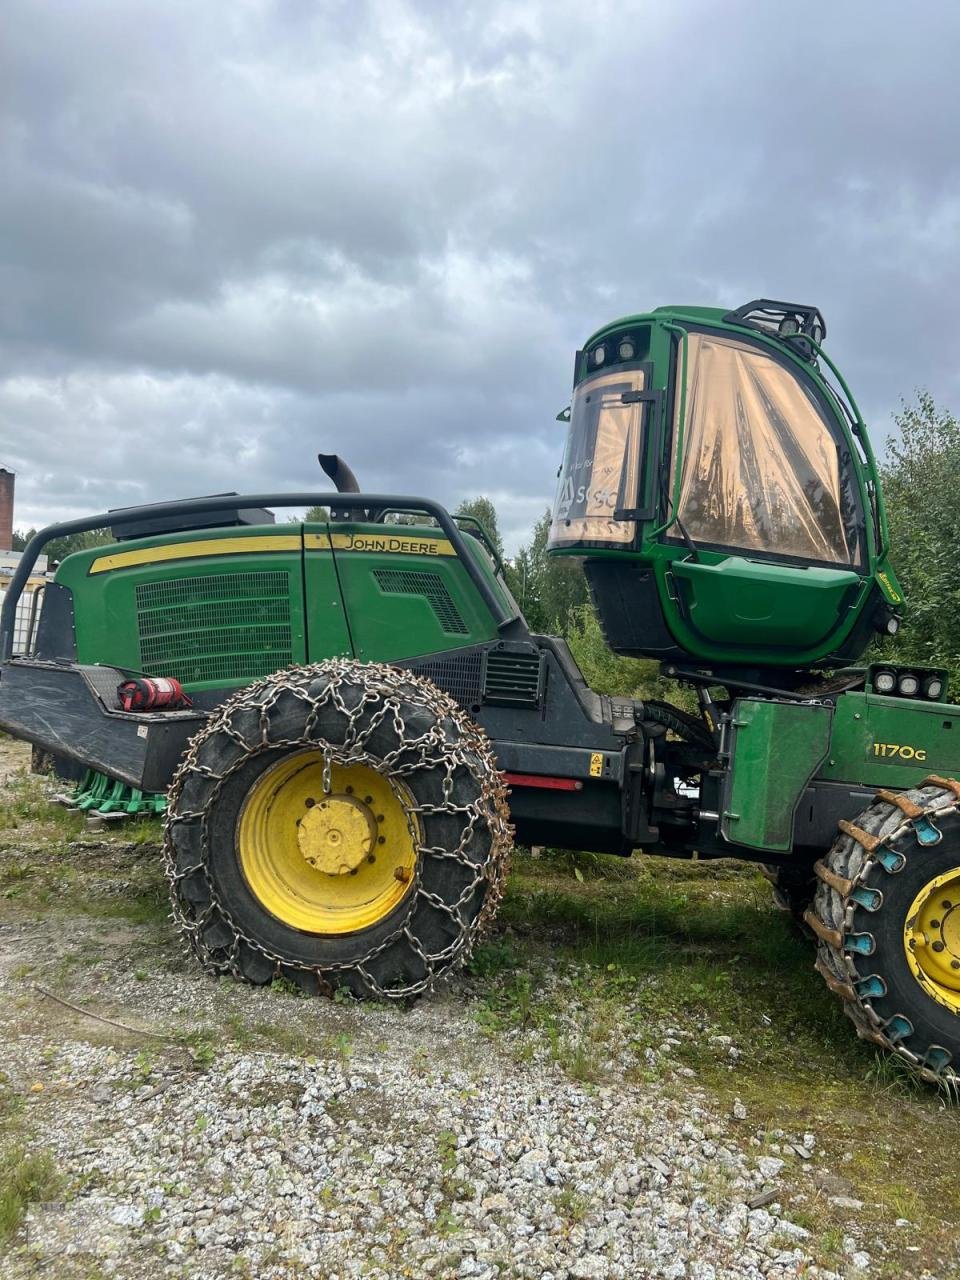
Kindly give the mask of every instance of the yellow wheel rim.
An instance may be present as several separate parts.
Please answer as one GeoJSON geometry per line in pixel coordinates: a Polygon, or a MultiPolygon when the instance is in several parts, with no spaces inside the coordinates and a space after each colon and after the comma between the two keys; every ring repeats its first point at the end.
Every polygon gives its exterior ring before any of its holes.
{"type": "Polygon", "coordinates": [[[960,868],[956,868],[930,880],[916,896],[908,912],[904,929],[904,940],[907,958],[912,972],[930,996],[955,1013],[960,1014],[960,868]]]}
{"type": "Polygon", "coordinates": [[[366,765],[331,765],[328,791],[324,791],[324,761],[320,752],[306,751],[285,758],[258,777],[245,802],[238,822],[238,851],[243,874],[252,893],[270,914],[292,928],[312,934],[339,935],[367,929],[390,914],[412,889],[417,855],[416,818],[407,816],[413,803],[402,784],[390,781],[366,765]]]}

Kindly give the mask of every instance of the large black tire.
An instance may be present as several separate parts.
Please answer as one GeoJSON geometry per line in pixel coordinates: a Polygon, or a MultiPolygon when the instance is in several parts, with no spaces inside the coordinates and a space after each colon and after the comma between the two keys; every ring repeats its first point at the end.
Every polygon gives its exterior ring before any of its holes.
{"type": "Polygon", "coordinates": [[[386,666],[338,659],[284,671],[246,687],[228,700],[190,744],[170,790],[165,832],[165,861],[175,920],[206,970],[260,984],[284,977],[312,994],[346,990],[357,996],[408,998],[421,993],[470,954],[476,938],[494,914],[502,892],[512,838],[504,784],[484,733],[448,696],[424,678],[386,666]],[[271,769],[298,753],[313,768],[371,769],[401,797],[415,856],[409,891],[383,918],[350,932],[304,931],[267,910],[245,873],[240,843],[245,802],[271,769]]]}
{"type": "MultiPolygon", "coordinates": [[[[842,833],[815,870],[819,881],[814,903],[805,916],[818,938],[817,967],[832,991],[839,996],[860,1037],[899,1055],[922,1077],[955,1093],[960,1085],[960,990],[953,1008],[951,993],[919,977],[908,959],[904,928],[920,914],[911,910],[917,898],[938,877],[960,874],[960,818],[957,783],[936,779],[926,785],[895,796],[886,791],[852,823],[841,823],[842,833]]],[[[940,893],[937,915],[960,910],[960,894],[956,903],[940,893]]],[[[935,946],[949,967],[960,960],[956,955],[938,938],[935,946]]],[[[948,937],[959,936],[951,923],[948,937]]]]}

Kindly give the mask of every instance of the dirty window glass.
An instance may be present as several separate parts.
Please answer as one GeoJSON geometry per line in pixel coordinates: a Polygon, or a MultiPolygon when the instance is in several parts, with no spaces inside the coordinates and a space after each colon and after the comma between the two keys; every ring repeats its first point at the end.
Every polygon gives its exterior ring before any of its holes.
{"type": "Polygon", "coordinates": [[[814,397],[788,367],[746,342],[708,334],[688,334],[685,434],[678,514],[689,536],[695,541],[748,551],[765,552],[825,562],[849,564],[860,560],[855,501],[843,473],[837,443],[814,397]]]}
{"type": "Polygon", "coordinates": [[[559,481],[550,536],[550,545],[582,541],[622,544],[632,542],[635,532],[634,521],[612,519],[616,508],[635,505],[640,449],[641,404],[623,404],[623,393],[643,390],[643,369],[613,371],[584,381],[576,388],[571,413],[571,423],[559,481]]]}

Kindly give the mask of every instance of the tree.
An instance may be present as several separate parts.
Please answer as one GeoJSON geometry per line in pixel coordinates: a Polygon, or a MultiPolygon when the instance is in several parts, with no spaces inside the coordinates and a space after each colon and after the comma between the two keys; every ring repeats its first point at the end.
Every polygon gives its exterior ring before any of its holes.
{"type": "Polygon", "coordinates": [[[491,499],[481,495],[475,498],[463,500],[456,509],[455,515],[471,517],[479,523],[489,538],[501,560],[504,558],[503,544],[496,510],[491,499]]]}
{"type": "Polygon", "coordinates": [[[906,405],[896,419],[902,437],[888,440],[889,459],[882,472],[890,526],[891,544],[890,558],[905,594],[905,624],[889,655],[894,660],[949,668],[954,697],[960,692],[960,422],[952,413],[937,406],[929,392],[920,391],[915,404],[906,405]]]}
{"type": "Polygon", "coordinates": [[[511,587],[532,631],[565,636],[576,624],[577,612],[588,603],[587,585],[581,565],[573,557],[552,557],[547,555],[547,545],[552,513],[547,509],[535,525],[530,545],[522,547],[513,561],[511,587]]]}
{"type": "Polygon", "coordinates": [[[574,623],[566,637],[571,651],[588,685],[595,691],[618,697],[668,701],[693,714],[698,710],[695,692],[660,674],[658,660],[624,657],[611,651],[604,638],[596,612],[591,605],[584,605],[574,614],[574,623]]]}
{"type": "MultiPolygon", "coordinates": [[[[115,541],[109,531],[102,529],[73,534],[54,539],[42,549],[42,554],[46,555],[49,563],[59,563],[69,555],[76,551],[106,544],[115,541]]],[[[31,528],[25,532],[15,531],[12,538],[12,551],[22,551],[38,530],[31,528]]]]}

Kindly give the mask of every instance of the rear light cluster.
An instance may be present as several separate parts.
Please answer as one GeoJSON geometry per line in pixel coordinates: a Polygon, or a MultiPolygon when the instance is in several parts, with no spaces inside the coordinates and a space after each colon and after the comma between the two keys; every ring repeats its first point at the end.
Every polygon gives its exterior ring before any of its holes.
{"type": "Polygon", "coordinates": [[[944,690],[943,677],[935,673],[926,674],[880,668],[874,671],[872,683],[875,692],[887,695],[898,694],[904,697],[921,697],[934,701],[940,699],[944,690]]]}

